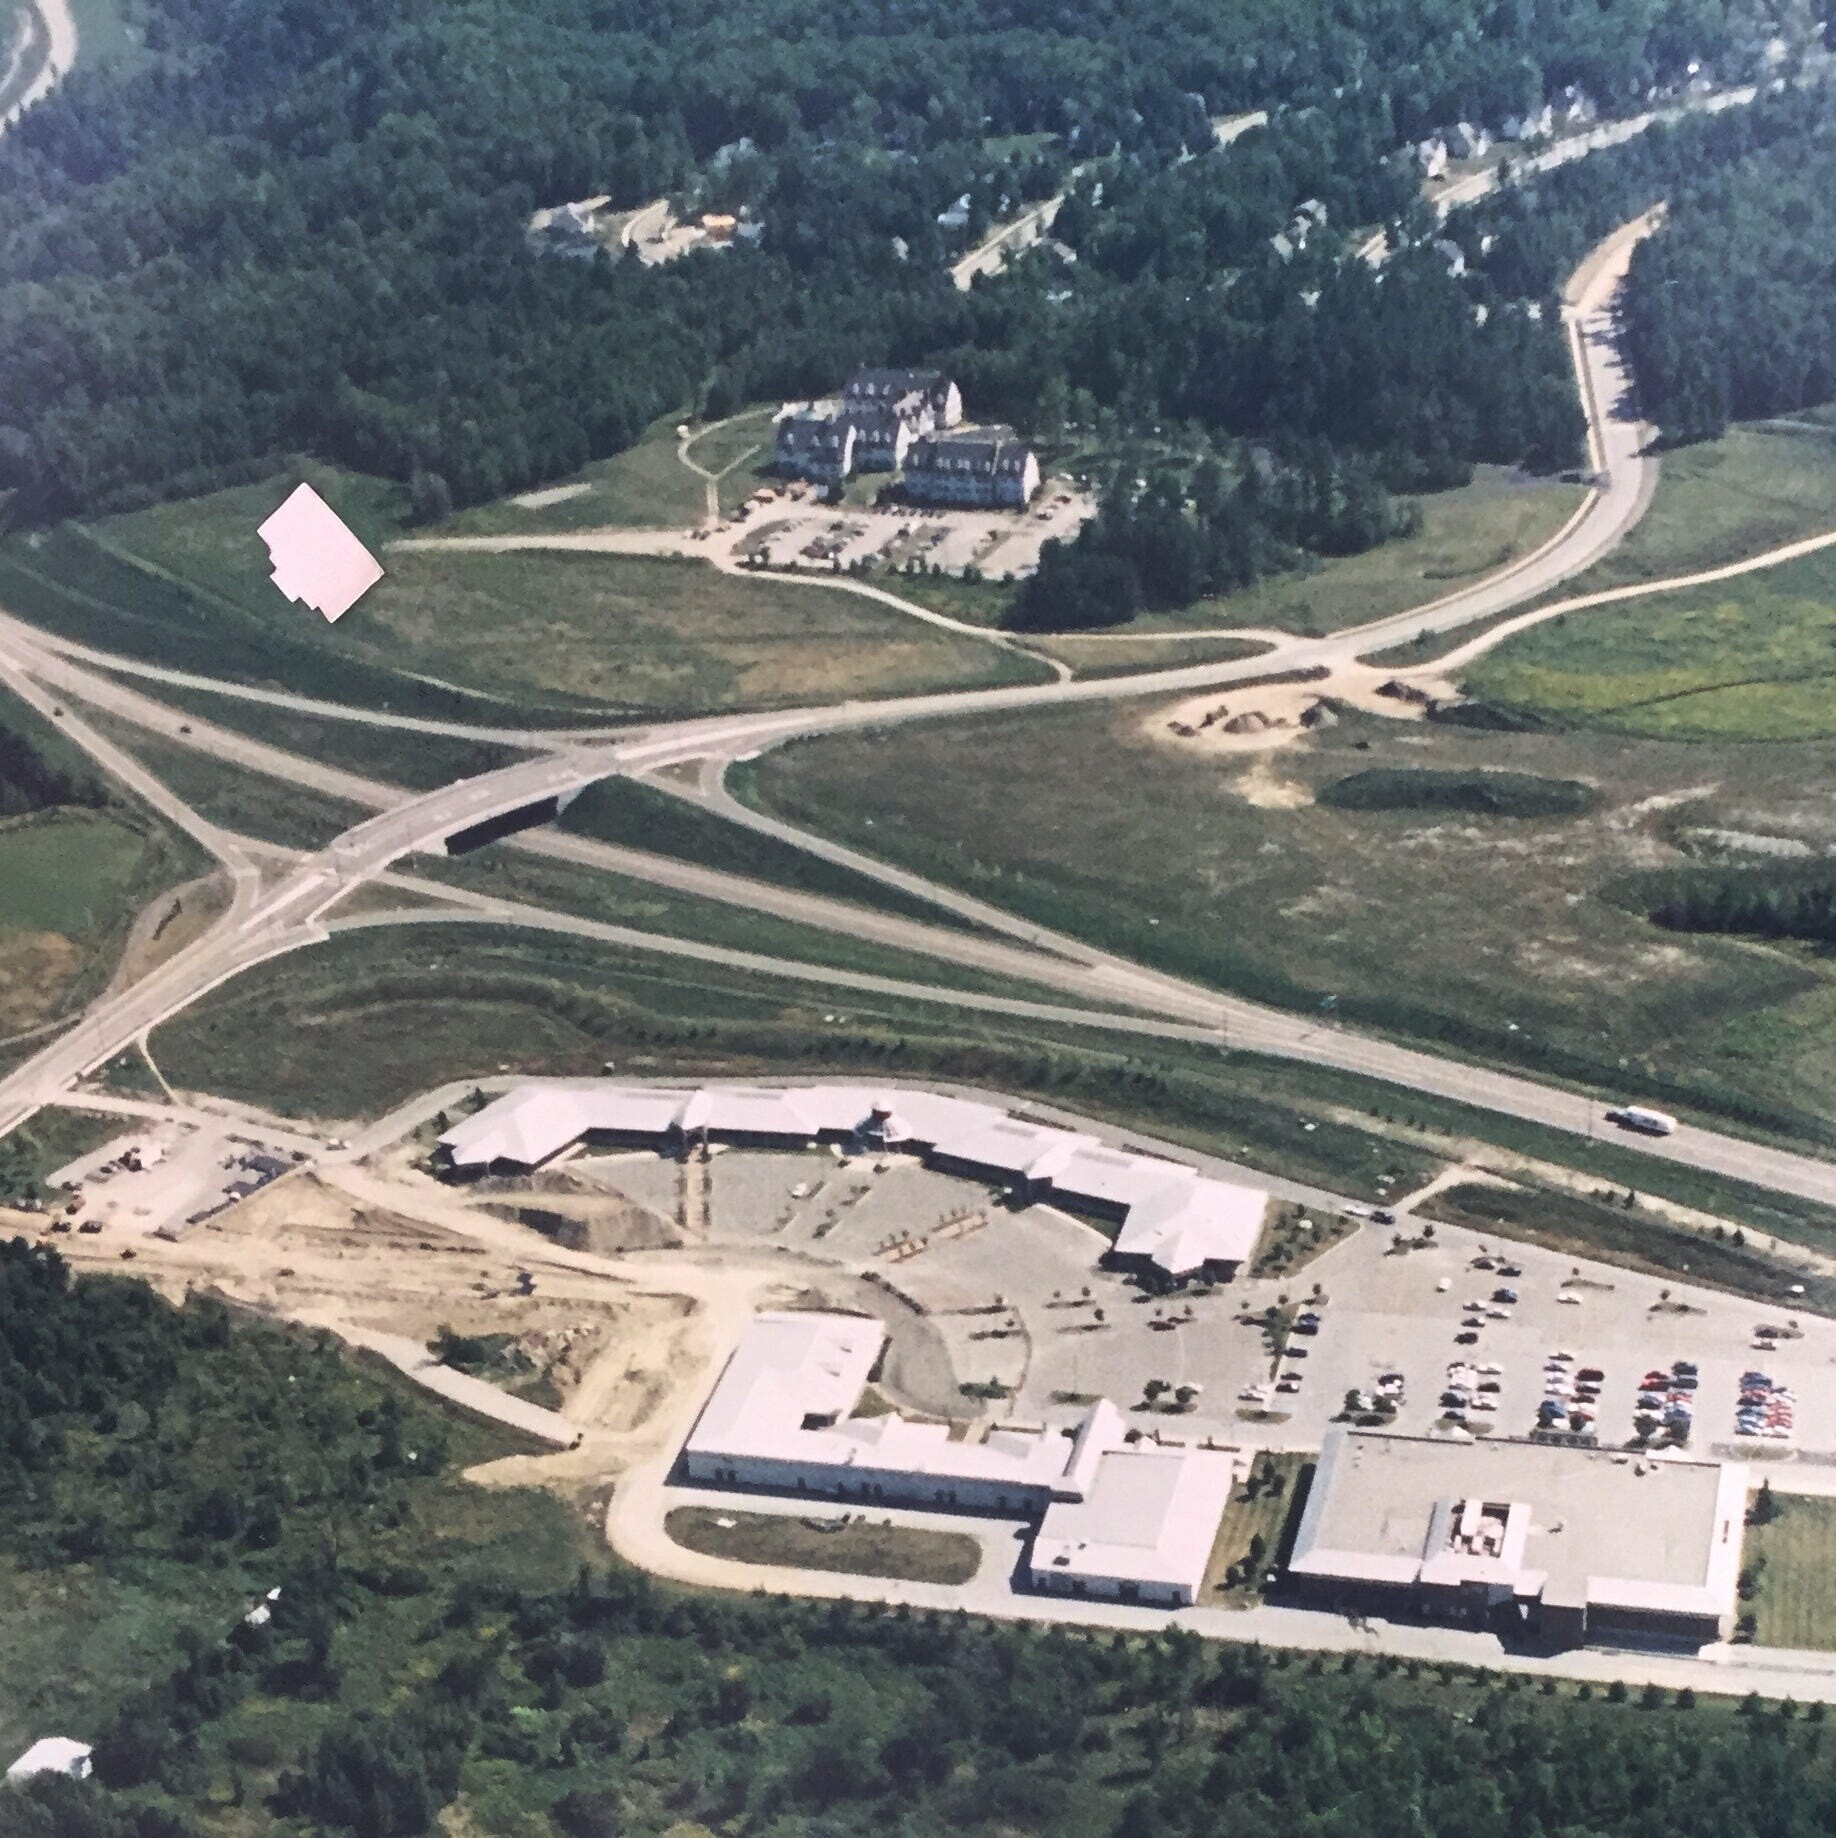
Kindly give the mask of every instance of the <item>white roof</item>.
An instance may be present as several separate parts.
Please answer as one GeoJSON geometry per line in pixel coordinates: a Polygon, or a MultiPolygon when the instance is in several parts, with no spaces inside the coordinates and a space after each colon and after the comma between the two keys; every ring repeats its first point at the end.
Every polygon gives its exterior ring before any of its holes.
{"type": "Polygon", "coordinates": [[[45,1773],[79,1775],[87,1773],[92,1750],[88,1745],[64,1737],[48,1737],[35,1742],[8,1768],[6,1778],[18,1780],[45,1773]]]}
{"type": "MultiPolygon", "coordinates": [[[[729,1131],[811,1138],[824,1127],[821,1106],[811,1102],[811,1092],[782,1087],[750,1088],[715,1085],[698,1090],[690,1099],[679,1120],[685,1130],[729,1131]]],[[[843,1106],[847,1119],[836,1127],[851,1128],[863,1120],[864,1112],[843,1106]]]]}
{"type": "Polygon", "coordinates": [[[1245,1263],[1253,1253],[1266,1208],[1266,1192],[1202,1176],[1179,1162],[1106,1146],[1090,1134],[1024,1120],[987,1103],[916,1089],[844,1085],[778,1086],[709,1085],[694,1090],[619,1086],[605,1080],[554,1081],[519,1086],[439,1138],[456,1168],[485,1167],[498,1160],[537,1166],[591,1131],[662,1138],[674,1129],[804,1140],[859,1131],[876,1111],[886,1114],[885,1139],[1046,1186],[1072,1204],[1080,1201],[1126,1208],[1116,1251],[1148,1258],[1174,1276],[1187,1276],[1211,1261],[1245,1263]]]}
{"type": "Polygon", "coordinates": [[[1189,1186],[1194,1178],[1192,1169],[1179,1164],[1105,1146],[1095,1142],[1087,1142],[1075,1150],[1052,1175],[1053,1187],[1061,1194],[1133,1208],[1176,1183],[1189,1186]]]}
{"type": "Polygon", "coordinates": [[[1262,1228],[1268,1197],[1265,1191],[1194,1175],[1156,1189],[1141,1203],[1131,1207],[1114,1243],[1117,1254],[1146,1257],[1173,1276],[1185,1276],[1213,1261],[1243,1263],[1252,1256],[1262,1228]]]}
{"type": "Polygon", "coordinates": [[[866,1470],[935,1481],[990,1483],[1043,1494],[1082,1493],[1103,1448],[1120,1442],[1127,1431],[1114,1405],[1099,1403],[1074,1436],[1055,1429],[1000,1425],[978,1441],[958,1440],[948,1423],[911,1421],[897,1412],[851,1417],[886,1337],[881,1322],[863,1317],[813,1312],[761,1312],[730,1359],[684,1446],[687,1454],[704,1458],[784,1461],[811,1470],[866,1470]]]}
{"type": "Polygon", "coordinates": [[[1031,1566],[1036,1576],[1179,1586],[1198,1595],[1234,1480],[1234,1459],[1223,1451],[1143,1445],[1105,1448],[1096,1462],[1093,1483],[1083,1500],[1055,1502],[1048,1508],[1033,1547],[1031,1566]]]}
{"type": "Polygon", "coordinates": [[[886,1337],[882,1323],[868,1317],[810,1312],[760,1312],[726,1366],[684,1447],[690,1452],[724,1456],[804,1458],[806,1444],[826,1440],[826,1433],[802,1428],[808,1415],[841,1417],[856,1405],[886,1337]]]}
{"type": "Polygon", "coordinates": [[[993,1169],[1016,1178],[1049,1179],[1081,1148],[1095,1145],[1096,1138],[1043,1125],[1030,1124],[1005,1114],[974,1123],[967,1129],[937,1140],[933,1146],[939,1155],[993,1169]]]}
{"type": "Polygon", "coordinates": [[[1328,1430],[1289,1566],[1295,1574],[1408,1584],[1488,1583],[1523,1596],[1585,1601],[1592,1606],[1703,1616],[1731,1613],[1739,1571],[1747,1477],[1745,1466],[1684,1459],[1661,1462],[1608,1450],[1548,1445],[1497,1437],[1460,1443],[1335,1428],[1328,1430]],[[1453,1536],[1463,1509],[1477,1507],[1504,1528],[1494,1552],[1453,1536]]]}
{"type": "Polygon", "coordinates": [[[689,1092],[611,1086],[602,1080],[573,1083],[557,1082],[518,1087],[454,1127],[439,1139],[456,1167],[485,1166],[498,1159],[536,1166],[592,1130],[664,1135],[680,1117],[693,1095],[689,1092]]]}
{"type": "Polygon", "coordinates": [[[257,530],[268,549],[275,583],[288,598],[316,608],[329,621],[336,621],[383,577],[383,569],[358,538],[310,485],[303,482],[257,530]]]}

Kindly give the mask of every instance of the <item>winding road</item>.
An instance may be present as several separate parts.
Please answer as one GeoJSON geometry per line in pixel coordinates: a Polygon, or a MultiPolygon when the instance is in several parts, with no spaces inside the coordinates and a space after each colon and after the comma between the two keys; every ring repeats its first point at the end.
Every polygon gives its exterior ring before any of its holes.
{"type": "MultiPolygon", "coordinates": [[[[207,847],[235,882],[232,908],[213,928],[130,987],[98,1000],[77,1024],[0,1082],[0,1136],[112,1057],[243,970],[347,930],[391,925],[496,924],[549,930],[815,984],[1150,1037],[1198,1041],[1326,1066],[1591,1137],[1604,1129],[1602,1107],[1589,1097],[1244,1001],[1127,960],[738,807],[722,781],[730,763],[796,737],[968,715],[1177,694],[1295,673],[1328,672],[1412,638],[1483,625],[1532,602],[1612,549],[1648,506],[1657,475],[1644,428],[1626,409],[1627,383],[1613,336],[1611,304],[1645,220],[1610,237],[1578,272],[1564,314],[1587,419],[1593,470],[1586,501],[1542,548],[1489,578],[1429,604],[1320,638],[1279,637],[1260,656],[1107,677],[701,719],[626,729],[506,730],[388,717],[307,698],[208,683],[225,695],[339,719],[519,743],[530,757],[417,796],[177,712],[122,681],[209,683],[46,636],[18,619],[0,614],[0,680],[49,714],[54,695],[96,707],[238,766],[353,800],[374,812],[320,850],[279,860],[194,815],[150,774],[66,705],[63,730],[100,765],[207,847]],[[547,830],[522,834],[513,846],[1015,979],[1040,988],[1038,1000],[857,973],[654,934],[425,884],[440,904],[335,916],[341,901],[466,828],[561,798],[606,775],[650,776],[689,765],[698,776],[655,780],[727,817],[923,898],[984,928],[982,936],[752,881],[745,877],[547,830]]],[[[1626,1146],[1787,1193],[1836,1205],[1836,1164],[1693,1126],[1668,1139],[1624,1138],[1626,1146]]]]}

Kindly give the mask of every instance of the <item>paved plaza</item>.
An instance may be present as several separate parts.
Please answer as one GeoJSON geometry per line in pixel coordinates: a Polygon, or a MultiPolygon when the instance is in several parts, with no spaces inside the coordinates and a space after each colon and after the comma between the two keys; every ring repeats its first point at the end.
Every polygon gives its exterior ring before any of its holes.
{"type": "MultiPolygon", "coordinates": [[[[1094,1226],[1044,1205],[1015,1211],[992,1188],[921,1167],[909,1157],[721,1150],[707,1163],[709,1244],[773,1245],[869,1279],[906,1299],[943,1341],[961,1384],[1001,1386],[1006,1398],[963,1397],[963,1412],[1070,1423],[1085,1399],[1107,1395],[1144,1429],[1174,1440],[1207,1437],[1276,1448],[1314,1449],[1352,1391],[1373,1392],[1384,1375],[1403,1375],[1396,1429],[1420,1434],[1442,1422],[1450,1365],[1469,1367],[1467,1421],[1476,1433],[1523,1434],[1535,1428],[1553,1355],[1569,1374],[1597,1369],[1594,1431],[1605,1445],[1632,1441],[1642,1379],[1681,1360],[1697,1367],[1690,1450],[1809,1470],[1821,1459],[1836,1460],[1836,1323],[1443,1225],[1430,1243],[1398,1251],[1407,1231],[1365,1224],[1296,1274],[1157,1296],[1099,1265],[1108,1240],[1094,1226]],[[1734,1434],[1742,1374],[1755,1369],[1796,1395],[1793,1436],[1769,1441],[1734,1434]],[[1258,1317],[1283,1301],[1317,1309],[1319,1332],[1294,1335],[1276,1361],[1258,1317]],[[1148,1381],[1196,1389],[1186,1410],[1145,1406],[1148,1381]],[[1299,1385],[1252,1402],[1239,1394],[1287,1375],[1299,1385]],[[1781,1330],[1769,1351],[1754,1333],[1761,1324],[1781,1330]],[[1518,1274],[1475,1266],[1485,1255],[1518,1274]]],[[[657,1209],[679,1174],[675,1164],[642,1154],[597,1162],[601,1178],[657,1209]]]]}

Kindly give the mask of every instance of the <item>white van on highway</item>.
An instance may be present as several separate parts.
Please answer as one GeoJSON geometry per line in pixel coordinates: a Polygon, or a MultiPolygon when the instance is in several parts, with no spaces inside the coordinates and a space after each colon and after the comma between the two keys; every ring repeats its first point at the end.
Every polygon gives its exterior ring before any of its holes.
{"type": "Polygon", "coordinates": [[[1608,1120],[1628,1129],[1651,1135],[1666,1136],[1673,1134],[1678,1127],[1678,1120],[1668,1113],[1642,1106],[1626,1105],[1606,1113],[1608,1120]]]}

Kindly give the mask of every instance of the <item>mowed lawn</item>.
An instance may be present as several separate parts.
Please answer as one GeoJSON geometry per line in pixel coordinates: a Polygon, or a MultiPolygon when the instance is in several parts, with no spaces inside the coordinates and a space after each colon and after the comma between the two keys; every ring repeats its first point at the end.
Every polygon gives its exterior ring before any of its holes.
{"type": "Polygon", "coordinates": [[[1526,478],[1502,468],[1481,467],[1470,485],[1419,499],[1423,523],[1417,535],[1382,545],[1364,554],[1318,564],[1310,570],[1274,577],[1244,591],[1200,602],[1187,609],[1137,618],[1129,630],[1184,629],[1211,625],[1268,628],[1321,635],[1436,601],[1532,552],[1560,529],[1582,501],[1582,488],[1557,481],[1526,478]]]}
{"type": "Polygon", "coordinates": [[[1767,1524],[1749,1526],[1743,1553],[1744,1568],[1759,1567],[1758,1586],[1746,1608],[1754,1617],[1756,1643],[1793,1649],[1836,1649],[1836,1500],[1774,1492],[1774,1518],[1767,1524]]]}
{"type": "Polygon", "coordinates": [[[70,811],[0,826],[0,926],[79,934],[107,921],[146,855],[146,843],[133,831],[103,815],[70,811]]]}
{"type": "MultiPolygon", "coordinates": [[[[1045,670],[986,643],[960,638],[836,589],[722,573],[703,561],[600,555],[394,552],[383,546],[401,528],[399,494],[386,483],[308,468],[309,475],[385,562],[386,577],[334,626],[280,598],[255,528],[291,487],[293,475],[109,520],[93,533],[107,549],[157,570],[161,588],[182,590],[194,648],[217,626],[246,640],[269,631],[289,649],[275,652],[275,673],[295,688],[314,689],[292,657],[336,661],[364,672],[363,685],[397,676],[434,680],[470,695],[554,711],[595,709],[687,713],[1045,679],[1045,670]]],[[[77,565],[82,559],[69,543],[36,556],[39,566],[77,565]]],[[[133,586],[103,575],[110,592],[125,600],[133,586]]],[[[322,694],[344,682],[327,676],[322,694]]]]}
{"type": "Polygon", "coordinates": [[[1208,755],[1169,736],[1167,704],[1050,711],[808,741],[764,755],[741,779],[761,806],[1075,934],[1210,984],[1309,1012],[1327,1000],[1344,1020],[1606,1089],[1658,1087],[1813,1131],[1836,1110],[1836,977],[1825,960],[1790,948],[1660,931],[1610,897],[1628,871],[1682,862],[1699,840],[1727,833],[1817,837],[1836,849],[1836,745],[1803,744],[1718,751],[1596,734],[1494,734],[1353,715],[1302,743],[1266,754],[1208,755]],[[1343,810],[1318,801],[1323,786],[1360,772],[1507,769],[1596,787],[1599,805],[1577,816],[1529,818],[1427,809],[1343,810]]]}
{"type": "MultiPolygon", "coordinates": [[[[1588,722],[1629,733],[1710,740],[1799,740],[1836,736],[1836,548],[1717,585],[1567,615],[1528,630],[1478,661],[1468,680],[1474,694],[1567,723],[1588,722]]],[[[1836,528],[1835,500],[1827,513],[1836,528]]]]}

